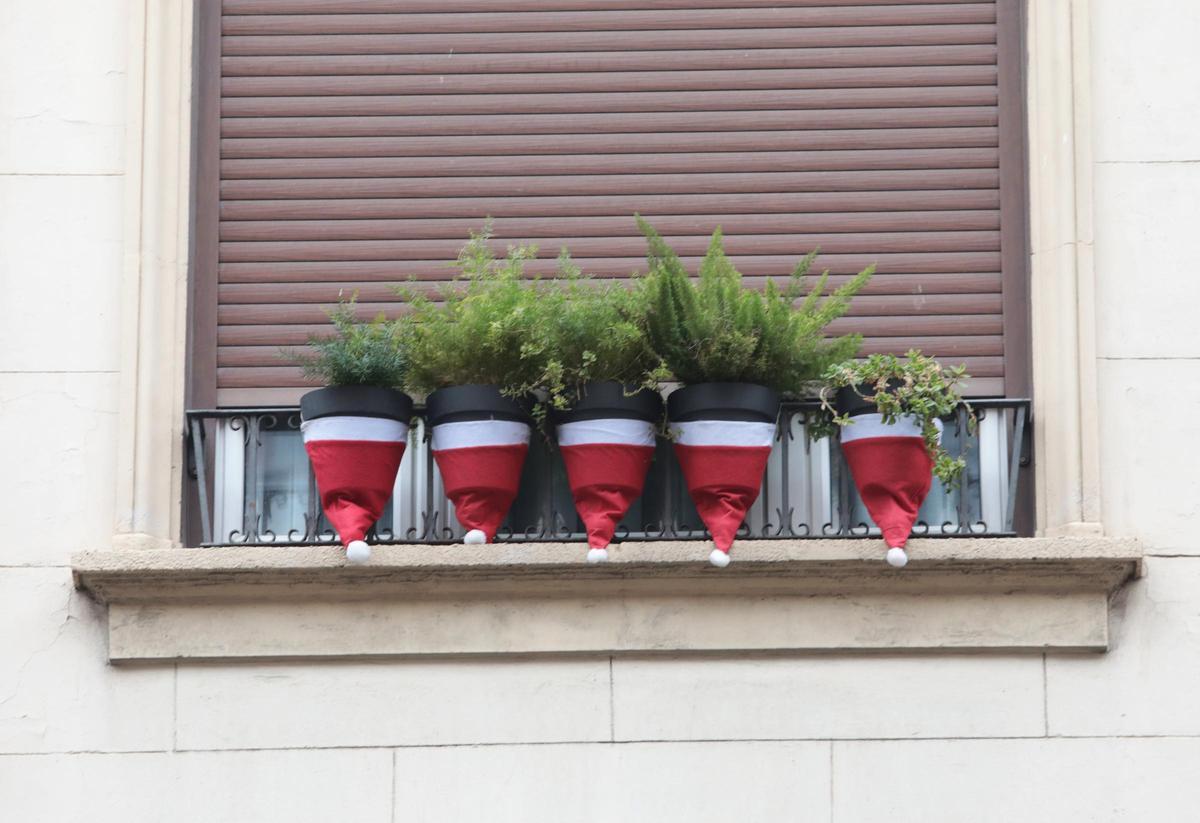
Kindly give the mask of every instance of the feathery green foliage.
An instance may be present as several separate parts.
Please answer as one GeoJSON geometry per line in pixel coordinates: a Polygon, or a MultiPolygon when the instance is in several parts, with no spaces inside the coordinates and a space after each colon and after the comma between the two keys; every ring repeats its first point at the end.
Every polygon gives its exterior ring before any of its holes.
{"type": "Polygon", "coordinates": [[[790,396],[810,392],[828,366],[854,356],[862,342],[859,334],[827,339],[822,332],[828,324],[845,313],[851,298],[865,286],[875,270],[871,265],[828,295],[823,295],[829,275],[826,270],[808,290],[806,278],[817,251],[803,257],[782,289],[771,279],[762,292],[742,288],[741,276],[724,253],[720,228],[714,232],[696,281],[692,281],[678,255],[644,219],[637,215],[638,225],[648,241],[648,332],[651,343],[675,378],[685,384],[712,382],[744,382],[765,385],[790,396]]]}
{"type": "MultiPolygon", "coordinates": [[[[942,445],[935,421],[953,414],[962,401],[960,383],[968,377],[963,366],[945,367],[932,357],[924,356],[917,350],[910,350],[903,359],[891,354],[875,354],[862,361],[851,361],[830,366],[823,378],[827,385],[821,391],[822,412],[810,423],[809,432],[814,439],[832,435],[838,426],[853,425],[852,418],[838,415],[832,403],[833,396],[839,388],[851,387],[866,400],[874,404],[886,423],[894,423],[899,416],[913,416],[921,426],[927,451],[934,462],[934,475],[948,487],[955,487],[966,465],[965,458],[952,458],[942,445]],[[870,386],[874,393],[864,394],[860,386],[870,386]]],[[[975,431],[976,416],[966,403],[968,430],[975,431]]]]}
{"type": "Polygon", "coordinates": [[[400,346],[395,325],[386,321],[382,314],[369,323],[358,322],[356,315],[356,301],[353,297],[340,299],[339,304],[328,312],[335,333],[331,335],[315,335],[309,338],[309,344],[316,352],[312,355],[298,355],[295,351],[285,350],[282,354],[300,364],[304,375],[330,386],[375,386],[397,388],[406,382],[408,363],[404,351],[400,346]]]}
{"type": "Polygon", "coordinates": [[[647,309],[645,283],[636,279],[630,288],[618,282],[603,282],[584,276],[564,248],[558,260],[558,279],[544,285],[538,296],[538,321],[531,326],[521,355],[536,368],[537,376],[529,389],[547,391],[550,405],[559,409],[566,409],[576,400],[583,384],[596,381],[615,381],[630,386],[656,386],[661,376],[661,362],[650,346],[646,331],[647,309]]]}
{"type": "Polygon", "coordinates": [[[498,260],[488,245],[492,232],[490,220],[481,231],[472,235],[457,257],[460,275],[442,291],[443,302],[434,302],[428,296],[401,290],[410,300],[412,311],[401,325],[401,334],[410,364],[408,385],[416,393],[427,393],[442,387],[470,384],[493,384],[512,395],[537,382],[537,363],[521,354],[526,342],[536,335],[547,308],[540,301],[540,287],[523,279],[525,262],[535,257],[538,249],[532,246],[510,246],[506,257],[498,260]]]}

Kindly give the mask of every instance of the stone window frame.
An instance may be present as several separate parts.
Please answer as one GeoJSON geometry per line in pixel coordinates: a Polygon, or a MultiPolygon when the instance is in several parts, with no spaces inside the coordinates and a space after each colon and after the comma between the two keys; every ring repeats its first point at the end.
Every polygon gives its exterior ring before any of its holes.
{"type": "MultiPolygon", "coordinates": [[[[116,524],[112,546],[159,548],[178,545],[182,497],[185,366],[189,323],[187,299],[191,232],[193,33],[195,0],[162,0],[135,5],[132,17],[126,148],[125,261],[122,282],[122,322],[116,524]]],[[[1032,366],[1037,529],[1039,535],[1095,537],[1103,534],[1099,492],[1091,151],[1090,140],[1089,0],[1065,0],[1053,3],[1026,2],[1028,140],[1031,334],[1035,357],[1032,366]]]]}
{"type": "Polygon", "coordinates": [[[1140,573],[1142,551],[1134,541],[1104,539],[1100,506],[1090,121],[1090,0],[1007,5],[1022,16],[1028,56],[1022,77],[1026,87],[1031,326],[1037,535],[1033,538],[921,540],[921,559],[895,577],[879,560],[877,541],[803,541],[803,545],[746,543],[733,569],[716,573],[678,554],[697,547],[643,544],[623,544],[609,569],[597,570],[551,557],[554,546],[498,546],[492,556],[466,558],[428,547],[380,546],[379,564],[350,570],[328,549],[188,549],[180,548],[190,244],[192,234],[193,34],[196,0],[156,0],[135,5],[131,18],[127,121],[116,523],[110,547],[74,558],[75,583],[109,605],[110,658],[119,661],[240,657],[378,656],[676,651],[728,651],[754,633],[730,635],[710,620],[708,633],[672,629],[662,598],[703,620],[714,602],[740,603],[729,619],[743,622],[772,597],[796,613],[780,622],[773,646],[748,650],[883,649],[907,650],[1106,649],[1108,600],[1124,582],[1140,573]],[[574,591],[576,604],[618,608],[600,630],[570,634],[568,616],[528,609],[523,617],[541,619],[546,636],[561,638],[553,647],[523,645],[501,632],[475,632],[494,639],[487,647],[433,646],[403,627],[417,617],[441,628],[446,614],[458,615],[457,630],[490,625],[518,606],[515,591],[531,602],[559,603],[574,591]],[[1013,613],[1025,616],[1000,632],[986,628],[994,606],[1013,608],[1013,596],[1033,599],[1013,613]],[[325,627],[311,638],[287,633],[298,607],[325,627]],[[875,627],[863,617],[880,609],[898,615],[906,603],[914,618],[875,627]],[[420,613],[431,592],[457,608],[420,613]],[[1066,632],[1059,617],[1068,598],[1079,608],[1066,632]],[[862,630],[841,635],[821,628],[855,620],[862,630]],[[366,616],[382,620],[397,632],[370,631],[366,616]],[[631,640],[629,614],[644,613],[631,640]]]}

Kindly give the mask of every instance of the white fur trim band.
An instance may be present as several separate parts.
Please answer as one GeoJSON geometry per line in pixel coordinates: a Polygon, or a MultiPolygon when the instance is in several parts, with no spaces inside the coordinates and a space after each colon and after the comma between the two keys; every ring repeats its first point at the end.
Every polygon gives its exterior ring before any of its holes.
{"type": "Polygon", "coordinates": [[[432,429],[432,450],[437,451],[473,447],[529,444],[530,436],[530,427],[525,423],[501,420],[482,420],[439,424],[432,429]]]}
{"type": "Polygon", "coordinates": [[[557,426],[557,437],[559,445],[567,447],[590,444],[614,444],[653,447],[655,443],[654,425],[646,421],[614,418],[567,423],[557,426]]]}
{"type": "MultiPolygon", "coordinates": [[[[883,423],[883,415],[879,413],[871,413],[850,418],[851,422],[841,428],[840,439],[842,443],[863,439],[878,437],[922,437],[922,427],[915,416],[909,415],[898,417],[894,424],[883,423]]],[[[940,436],[943,426],[939,419],[934,422],[940,436]]]]}
{"type": "Polygon", "coordinates": [[[362,441],[395,442],[407,440],[409,427],[406,423],[385,418],[350,416],[331,416],[301,422],[302,441],[362,441]]]}
{"type": "Polygon", "coordinates": [[[775,439],[776,425],[772,423],[733,421],[708,421],[674,422],[669,425],[677,444],[687,446],[723,446],[770,447],[775,439]]]}

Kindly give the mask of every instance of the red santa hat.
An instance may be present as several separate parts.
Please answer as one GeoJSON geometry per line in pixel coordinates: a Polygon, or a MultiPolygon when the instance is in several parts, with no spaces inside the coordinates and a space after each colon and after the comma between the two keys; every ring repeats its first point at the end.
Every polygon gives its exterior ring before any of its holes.
{"type": "Polygon", "coordinates": [[[557,426],[557,437],[577,511],[584,524],[589,543],[588,562],[601,562],[608,559],[607,547],[612,540],[617,526],[635,500],[641,496],[655,449],[655,428],[653,422],[633,419],[606,418],[565,423],[557,426]]]}
{"type": "Polygon", "coordinates": [[[407,441],[412,400],[399,392],[371,387],[333,387],[310,393],[302,399],[302,437],[317,482],[322,508],[344,546],[351,562],[361,563],[369,559],[370,549],[364,539],[368,530],[381,516],[391,495],[407,441]],[[387,416],[369,416],[338,413],[351,408],[387,416]]]}
{"type": "Polygon", "coordinates": [[[443,480],[446,493],[454,505],[457,519],[468,531],[464,537],[464,543],[483,543],[492,541],[518,492],[521,473],[528,449],[530,430],[529,424],[504,420],[481,420],[447,423],[434,426],[432,432],[432,450],[443,480]]]}
{"type": "Polygon", "coordinates": [[[692,499],[702,520],[712,536],[715,547],[708,558],[713,565],[723,567],[730,563],[729,552],[737,532],[758,495],[775,436],[780,400],[775,391],[761,385],[741,383],[708,383],[688,386],[673,392],[668,399],[668,414],[677,457],[692,499]]]}
{"type": "Polygon", "coordinates": [[[675,452],[692,499],[702,520],[712,536],[715,547],[709,558],[712,564],[721,567],[729,564],[729,552],[737,532],[760,492],[762,480],[771,451],[776,428],[774,423],[706,420],[671,424],[675,439],[675,452]]]}
{"type": "Polygon", "coordinates": [[[432,451],[441,474],[446,494],[454,505],[456,518],[467,531],[463,542],[474,544],[492,542],[517,494],[530,438],[530,427],[522,409],[511,399],[503,396],[495,386],[472,386],[444,388],[430,395],[428,403],[429,421],[432,427],[432,451]]]}
{"type": "Polygon", "coordinates": [[[931,488],[933,463],[925,444],[920,423],[915,417],[903,416],[888,425],[880,413],[862,413],[851,417],[851,422],[842,428],[840,434],[841,447],[856,487],[872,519],[879,528],[888,547],[886,559],[893,566],[902,567],[909,561],[904,547],[916,521],[920,507],[931,488]]]}

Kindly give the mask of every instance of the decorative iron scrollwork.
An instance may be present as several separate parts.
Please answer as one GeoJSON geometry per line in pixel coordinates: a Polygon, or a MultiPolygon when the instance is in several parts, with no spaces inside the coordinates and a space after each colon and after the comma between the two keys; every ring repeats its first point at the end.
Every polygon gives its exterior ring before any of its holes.
{"type": "MultiPolygon", "coordinates": [[[[296,408],[189,411],[186,420],[189,500],[201,545],[329,545],[338,539],[320,510],[319,492],[310,471],[294,490],[295,505],[282,505],[278,483],[268,495],[261,485],[270,465],[268,449],[279,448],[280,437],[263,438],[264,433],[293,434],[298,448],[301,416],[296,408]],[[243,490],[241,510],[231,512],[226,482],[240,481],[243,490]],[[291,510],[296,522],[279,522],[291,510]],[[214,498],[223,501],[224,507],[212,506],[214,498]]],[[[776,434],[776,447],[758,503],[737,533],[740,539],[863,538],[875,532],[859,503],[838,445],[810,441],[805,432],[816,403],[786,403],[776,434]]],[[[912,532],[917,537],[1011,535],[1021,465],[1027,465],[1029,403],[1025,400],[984,400],[971,403],[981,424],[993,416],[1007,439],[1007,485],[1002,489],[1000,523],[987,523],[983,517],[981,468],[977,467],[958,492],[947,496],[936,516],[918,522],[912,532]]],[[[707,540],[709,534],[696,518],[669,445],[661,444],[636,519],[618,525],[614,540],[707,540]]],[[[429,456],[428,431],[415,430],[410,450],[422,468],[414,473],[409,499],[402,501],[408,520],[378,523],[369,530],[367,542],[428,544],[453,543],[463,534],[453,519],[450,505],[439,493],[437,470],[429,456]]],[[[496,535],[497,541],[583,541],[587,538],[573,508],[562,510],[556,501],[567,500],[565,474],[553,449],[548,447],[536,490],[526,491],[525,521],[512,514],[496,535]]],[[[967,432],[962,412],[949,421],[948,430],[959,444],[973,444],[978,435],[967,432]]]]}

